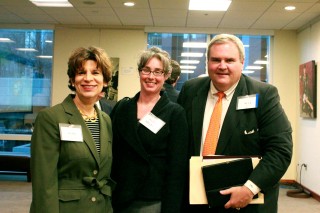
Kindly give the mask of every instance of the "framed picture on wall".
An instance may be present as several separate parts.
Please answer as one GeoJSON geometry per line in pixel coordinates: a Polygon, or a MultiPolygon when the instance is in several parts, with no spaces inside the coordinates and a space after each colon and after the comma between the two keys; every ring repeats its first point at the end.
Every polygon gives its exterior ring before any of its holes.
{"type": "Polygon", "coordinates": [[[308,62],[307,62],[299,66],[299,85],[300,95],[299,93],[300,101],[300,117],[307,118],[316,118],[316,102],[317,104],[316,96],[317,98],[316,91],[316,68],[315,61],[313,60],[308,62]]]}
{"type": "Polygon", "coordinates": [[[115,103],[118,99],[118,85],[119,67],[119,58],[111,57],[113,58],[110,58],[112,62],[113,68],[112,73],[112,77],[110,83],[109,81],[108,90],[107,96],[106,96],[108,100],[115,101],[115,103]]]}

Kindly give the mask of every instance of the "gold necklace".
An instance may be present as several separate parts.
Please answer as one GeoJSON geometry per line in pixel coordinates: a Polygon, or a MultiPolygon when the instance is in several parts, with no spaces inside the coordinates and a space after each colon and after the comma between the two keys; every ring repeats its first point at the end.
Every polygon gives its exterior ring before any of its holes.
{"type": "Polygon", "coordinates": [[[83,118],[86,122],[96,122],[97,120],[98,119],[96,110],[94,108],[94,114],[93,116],[89,116],[85,114],[78,108],[79,111],[83,118]]]}

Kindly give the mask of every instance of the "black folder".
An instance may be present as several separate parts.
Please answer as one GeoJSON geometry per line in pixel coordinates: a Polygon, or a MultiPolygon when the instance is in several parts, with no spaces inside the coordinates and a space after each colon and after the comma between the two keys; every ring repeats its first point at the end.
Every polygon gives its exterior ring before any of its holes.
{"type": "Polygon", "coordinates": [[[219,191],[225,189],[235,186],[242,186],[248,179],[253,170],[253,167],[251,158],[244,158],[221,163],[203,166],[202,169],[204,184],[207,198],[209,206],[212,207],[222,206],[226,204],[230,198],[230,195],[221,195],[219,191]]]}

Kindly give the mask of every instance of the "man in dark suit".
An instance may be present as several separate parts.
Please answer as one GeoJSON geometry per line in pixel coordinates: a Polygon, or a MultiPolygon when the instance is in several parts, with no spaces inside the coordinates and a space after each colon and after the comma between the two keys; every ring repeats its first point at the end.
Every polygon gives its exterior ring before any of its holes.
{"type": "Polygon", "coordinates": [[[235,211],[258,213],[262,212],[271,213],[276,213],[279,188],[279,181],[286,171],[291,161],[292,153],[292,129],[285,113],[281,106],[277,89],[272,85],[256,81],[242,74],[245,56],[244,47],[240,39],[235,36],[227,34],[221,34],[213,38],[208,46],[207,57],[208,76],[189,80],[183,86],[179,96],[178,101],[186,110],[189,129],[189,138],[191,145],[190,156],[197,156],[202,155],[203,146],[208,128],[212,111],[217,100],[216,92],[225,92],[222,102],[222,112],[220,130],[215,155],[229,155],[233,156],[258,155],[262,158],[251,174],[244,186],[233,187],[219,192],[224,195],[231,195],[229,201],[222,207],[210,208],[206,205],[189,205],[186,211],[191,212],[237,212],[235,211]],[[261,191],[264,195],[264,204],[248,205],[254,195],[261,191]]]}
{"type": "Polygon", "coordinates": [[[175,89],[176,84],[179,79],[181,72],[180,66],[178,62],[174,60],[171,60],[172,71],[170,77],[165,81],[164,85],[164,89],[166,92],[169,98],[169,100],[173,102],[177,102],[178,94],[179,96],[179,91],[175,89]]]}
{"type": "Polygon", "coordinates": [[[104,96],[108,93],[104,91],[108,89],[104,89],[100,94],[99,96],[99,100],[96,103],[97,107],[101,110],[108,114],[109,115],[110,115],[112,110],[116,103],[116,100],[112,100],[106,99],[108,98],[104,96]]]}
{"type": "Polygon", "coordinates": [[[98,106],[100,109],[109,115],[110,115],[113,108],[116,103],[116,101],[110,100],[104,97],[100,99],[96,104],[98,105],[99,102],[100,107],[98,106]]]}

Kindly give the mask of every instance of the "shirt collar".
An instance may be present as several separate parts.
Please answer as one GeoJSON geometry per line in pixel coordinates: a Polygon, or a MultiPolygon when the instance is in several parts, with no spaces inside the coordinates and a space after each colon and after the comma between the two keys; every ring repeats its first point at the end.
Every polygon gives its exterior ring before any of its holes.
{"type": "MultiPolygon", "coordinates": [[[[240,80],[238,81],[229,89],[226,91],[222,91],[225,93],[225,97],[227,100],[231,99],[236,87],[237,87],[238,84],[240,80]]],[[[210,92],[211,96],[213,96],[218,92],[219,92],[215,87],[212,82],[211,80],[210,83],[210,92]]]]}

